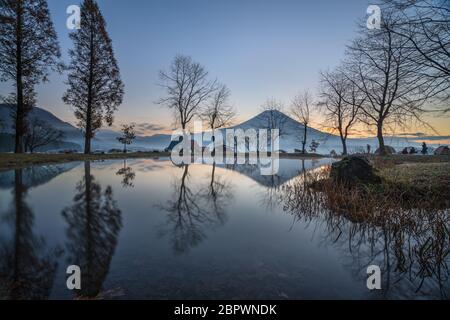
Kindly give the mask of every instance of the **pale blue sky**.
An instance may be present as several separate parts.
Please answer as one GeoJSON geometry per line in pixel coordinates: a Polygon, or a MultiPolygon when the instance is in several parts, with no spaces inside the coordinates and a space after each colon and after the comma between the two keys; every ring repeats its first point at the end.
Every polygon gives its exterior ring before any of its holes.
{"type": "MultiPolygon", "coordinates": [[[[258,113],[260,105],[268,98],[273,97],[288,105],[293,96],[300,90],[308,88],[312,90],[317,88],[319,70],[337,65],[343,56],[345,46],[355,35],[357,20],[366,18],[366,10],[370,2],[363,0],[317,0],[313,1],[293,0],[177,0],[98,0],[99,4],[107,23],[126,89],[124,102],[116,116],[117,123],[136,121],[169,126],[171,122],[171,112],[154,103],[163,93],[158,86],[158,70],[168,67],[175,54],[185,54],[204,65],[213,77],[228,85],[232,93],[231,100],[238,110],[240,119],[245,119],[258,113]]],[[[38,86],[38,105],[49,110],[66,121],[74,122],[71,108],[60,101],[65,89],[63,82],[67,76],[51,75],[51,82],[38,86]]],[[[67,51],[71,45],[68,36],[66,7],[79,2],[74,0],[48,0],[49,5],[65,61],[67,62],[67,51]]],[[[0,94],[5,94],[11,90],[10,84],[0,82],[0,94]]]]}

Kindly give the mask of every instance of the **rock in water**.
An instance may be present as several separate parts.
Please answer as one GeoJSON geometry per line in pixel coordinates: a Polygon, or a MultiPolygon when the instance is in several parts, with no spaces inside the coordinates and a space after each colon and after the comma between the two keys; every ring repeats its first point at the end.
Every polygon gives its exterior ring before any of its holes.
{"type": "Polygon", "coordinates": [[[350,186],[360,184],[373,183],[377,183],[381,182],[381,178],[376,174],[376,171],[367,159],[363,157],[359,156],[350,156],[342,159],[341,161],[333,163],[332,166],[330,176],[335,182],[341,183],[350,186]]]}

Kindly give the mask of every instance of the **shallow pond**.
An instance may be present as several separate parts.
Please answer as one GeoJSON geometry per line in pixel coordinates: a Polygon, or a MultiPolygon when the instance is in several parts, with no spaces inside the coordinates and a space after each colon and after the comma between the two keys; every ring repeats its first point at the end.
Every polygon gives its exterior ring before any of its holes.
{"type": "MultiPolygon", "coordinates": [[[[444,238],[440,248],[433,247],[428,256],[440,270],[423,270],[423,254],[417,254],[419,238],[405,231],[400,238],[376,226],[372,228],[340,218],[338,222],[324,215],[302,216],[301,211],[294,214],[284,201],[289,186],[298,182],[303,172],[330,164],[330,159],[313,160],[281,159],[279,174],[275,176],[261,176],[257,167],[248,165],[218,166],[195,164],[182,167],[175,166],[165,158],[59,164],[0,172],[0,299],[72,299],[80,296],[113,299],[326,299],[401,299],[406,298],[445,299],[449,298],[448,235],[444,238]],[[81,290],[71,291],[66,288],[66,267],[77,264],[82,269],[81,290]],[[368,290],[366,283],[368,265],[379,265],[382,272],[382,290],[368,290]]],[[[438,213],[448,231],[448,209],[438,213]]],[[[435,240],[437,236],[428,230],[426,237],[435,240]]]]}

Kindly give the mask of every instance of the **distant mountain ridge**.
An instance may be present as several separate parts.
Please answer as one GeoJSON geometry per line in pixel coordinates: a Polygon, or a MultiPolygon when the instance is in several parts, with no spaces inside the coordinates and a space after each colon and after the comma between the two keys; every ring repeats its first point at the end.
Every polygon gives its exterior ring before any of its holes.
{"type": "MultiPolygon", "coordinates": [[[[305,126],[284,113],[277,110],[269,111],[266,110],[262,112],[250,119],[237,125],[230,127],[232,129],[240,129],[244,130],[251,129],[268,129],[268,125],[269,119],[275,119],[273,122],[280,128],[273,128],[275,129],[279,129],[280,134],[279,138],[280,138],[279,148],[283,150],[291,152],[295,149],[301,149],[301,142],[304,132],[305,126]]],[[[328,133],[325,133],[314,128],[308,127],[307,132],[306,147],[308,147],[313,140],[321,142],[331,139],[338,139],[338,137],[328,133]]]]}
{"type": "MultiPolygon", "coordinates": [[[[279,128],[283,135],[287,135],[291,134],[295,132],[298,133],[299,131],[303,133],[304,125],[295,120],[282,112],[277,110],[271,111],[264,111],[260,113],[254,117],[230,128],[237,129],[247,129],[251,128],[258,129],[263,129],[268,128],[266,124],[269,118],[275,118],[280,124],[280,128],[279,128]]],[[[322,132],[314,128],[308,127],[307,135],[317,135],[325,137],[328,136],[334,136],[330,134],[322,132]]]]}
{"type": "MultiPolygon", "coordinates": [[[[290,152],[301,148],[301,137],[303,136],[304,126],[284,113],[277,111],[271,111],[276,112],[275,116],[280,118],[282,124],[279,148],[285,151],[290,152]]],[[[29,118],[35,118],[45,121],[65,134],[64,141],[80,145],[79,149],[84,145],[84,139],[82,131],[71,124],[63,121],[48,111],[35,106],[29,114],[29,118]]],[[[338,154],[342,148],[339,137],[313,128],[307,128],[307,148],[311,143],[314,140],[320,143],[317,152],[327,154],[334,149],[338,154]]],[[[129,150],[164,150],[170,143],[171,139],[171,135],[167,134],[157,134],[149,136],[137,136],[129,150]]],[[[93,150],[108,150],[112,148],[122,148],[122,146],[116,139],[120,133],[110,129],[101,129],[97,133],[92,143],[93,150]]],[[[254,117],[234,126],[229,127],[229,129],[267,129],[267,123],[268,111],[263,111],[254,117]]],[[[378,144],[376,138],[348,139],[348,146],[349,152],[360,152],[365,150],[367,144],[370,144],[373,152],[378,144]]],[[[0,104],[0,117],[3,126],[0,131],[7,134],[13,134],[13,120],[10,115],[12,106],[5,104],[0,104]]],[[[415,146],[419,147],[421,143],[414,141],[419,138],[391,137],[386,136],[385,143],[394,147],[397,151],[406,146],[415,146]]],[[[432,140],[437,137],[430,137],[424,136],[419,139],[428,140],[432,140]]],[[[4,144],[4,140],[0,139],[0,144],[4,144]]]]}
{"type": "MultiPolygon", "coordinates": [[[[77,144],[80,150],[84,142],[83,132],[71,124],[60,119],[50,112],[40,107],[34,107],[30,112],[27,119],[37,119],[46,122],[56,129],[61,130],[64,134],[64,141],[77,144]]],[[[163,149],[167,147],[170,142],[170,135],[158,134],[150,136],[137,136],[131,149],[163,149]]],[[[97,133],[93,141],[92,140],[93,149],[101,149],[122,148],[122,146],[116,139],[116,137],[120,136],[120,133],[110,129],[100,129],[97,133]]],[[[14,134],[13,125],[13,120],[11,116],[13,105],[5,104],[0,104],[0,118],[2,121],[2,125],[0,128],[0,133],[7,134],[14,134]]],[[[2,139],[0,143],[4,143],[2,139]]]]}
{"type": "MultiPolygon", "coordinates": [[[[69,123],[63,121],[50,112],[44,109],[37,107],[33,107],[28,116],[29,119],[38,119],[46,122],[56,129],[64,132],[66,139],[70,140],[74,138],[77,139],[82,137],[82,132],[78,129],[69,123]]],[[[2,119],[3,124],[2,132],[12,134],[14,133],[13,128],[13,120],[11,116],[14,106],[7,104],[0,104],[0,119],[2,119]]]]}
{"type": "MultiPolygon", "coordinates": [[[[65,137],[60,141],[56,141],[46,146],[40,147],[35,151],[54,151],[64,149],[72,149],[81,150],[80,140],[82,137],[81,131],[73,126],[69,123],[63,121],[51,113],[41,108],[35,107],[30,112],[28,115],[29,120],[37,119],[46,122],[54,128],[63,132],[65,137]]],[[[14,143],[14,131],[13,127],[14,121],[11,115],[13,111],[14,106],[9,104],[0,104],[0,117],[1,121],[0,132],[0,151],[5,152],[12,151],[14,143]]]]}

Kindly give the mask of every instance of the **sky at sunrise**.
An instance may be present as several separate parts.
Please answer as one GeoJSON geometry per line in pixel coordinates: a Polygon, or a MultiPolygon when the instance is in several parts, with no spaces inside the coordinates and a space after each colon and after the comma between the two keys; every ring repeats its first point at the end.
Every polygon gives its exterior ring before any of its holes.
{"type": "MultiPolygon", "coordinates": [[[[370,2],[363,0],[347,0],[343,1],[329,0],[306,1],[296,0],[182,0],[98,0],[99,5],[107,24],[107,29],[111,37],[125,87],[124,101],[116,115],[116,125],[132,122],[148,125],[145,134],[149,135],[160,132],[168,132],[172,127],[172,112],[156,103],[165,93],[158,85],[158,71],[169,67],[171,61],[176,54],[189,55],[207,69],[212,77],[227,85],[231,91],[231,101],[238,111],[238,123],[259,113],[261,105],[270,97],[282,101],[287,109],[294,95],[303,89],[318,90],[319,71],[335,67],[343,57],[346,45],[355,37],[358,19],[367,19],[366,10],[370,2]]],[[[50,111],[65,121],[76,123],[71,107],[63,103],[61,98],[66,88],[64,82],[68,75],[51,74],[50,82],[37,86],[37,105],[50,111]]],[[[69,62],[67,51],[71,48],[66,21],[68,17],[65,9],[70,5],[79,3],[73,0],[49,0],[48,3],[58,36],[64,61],[69,62]]],[[[440,135],[450,135],[450,119],[443,117],[426,117],[440,135]]],[[[13,90],[12,84],[2,82],[0,86],[0,95],[6,95],[13,90]]],[[[431,132],[423,128],[412,126],[408,132],[431,132]]],[[[313,126],[320,128],[321,116],[315,115],[313,126]]]]}

